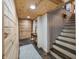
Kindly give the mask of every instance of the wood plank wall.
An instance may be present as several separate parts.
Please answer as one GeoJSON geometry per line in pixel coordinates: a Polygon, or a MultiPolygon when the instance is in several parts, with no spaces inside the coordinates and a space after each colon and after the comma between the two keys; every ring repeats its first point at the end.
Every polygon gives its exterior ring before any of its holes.
{"type": "Polygon", "coordinates": [[[19,24],[20,34],[20,40],[27,39],[27,38],[31,38],[32,26],[32,22],[33,21],[29,20],[25,19],[27,20],[19,20],[19,24]]]}
{"type": "Polygon", "coordinates": [[[14,0],[3,0],[3,59],[18,59],[19,48],[19,44],[18,31],[18,19],[16,13],[15,7],[14,0]]]}

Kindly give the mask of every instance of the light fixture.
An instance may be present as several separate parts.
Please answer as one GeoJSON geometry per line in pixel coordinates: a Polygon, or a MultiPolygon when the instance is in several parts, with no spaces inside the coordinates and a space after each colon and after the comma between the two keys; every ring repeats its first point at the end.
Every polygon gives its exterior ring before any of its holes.
{"type": "Polygon", "coordinates": [[[27,16],[28,20],[30,17],[31,16],[27,16]]]}
{"type": "Polygon", "coordinates": [[[36,6],[35,5],[31,5],[30,8],[31,9],[36,9],[36,6]]]}

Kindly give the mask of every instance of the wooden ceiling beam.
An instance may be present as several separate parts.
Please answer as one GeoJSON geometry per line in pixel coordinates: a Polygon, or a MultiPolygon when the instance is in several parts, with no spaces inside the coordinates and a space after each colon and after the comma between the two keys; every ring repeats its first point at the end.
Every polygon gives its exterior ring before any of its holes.
{"type": "Polygon", "coordinates": [[[61,0],[49,0],[52,2],[58,5],[59,4],[64,2],[61,0]]]}

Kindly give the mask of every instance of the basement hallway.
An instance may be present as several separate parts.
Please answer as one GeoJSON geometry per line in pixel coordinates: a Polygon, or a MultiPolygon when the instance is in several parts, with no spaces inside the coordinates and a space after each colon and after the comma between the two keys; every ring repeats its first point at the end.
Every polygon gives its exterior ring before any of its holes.
{"type": "Polygon", "coordinates": [[[76,30],[75,9],[75,0],[3,0],[3,18],[3,47],[3,51],[2,55],[3,59],[76,59],[76,30]]]}

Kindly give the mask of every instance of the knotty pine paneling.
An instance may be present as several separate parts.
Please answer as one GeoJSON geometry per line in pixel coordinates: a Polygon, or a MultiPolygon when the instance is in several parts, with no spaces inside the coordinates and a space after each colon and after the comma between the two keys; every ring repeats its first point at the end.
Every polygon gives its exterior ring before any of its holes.
{"type": "Polygon", "coordinates": [[[18,55],[19,51],[19,42],[18,29],[18,20],[16,12],[14,0],[4,0],[3,3],[3,59],[18,59],[19,53],[18,55]]]}
{"type": "Polygon", "coordinates": [[[32,37],[31,36],[32,26],[31,28],[32,24],[32,21],[30,20],[21,20],[19,21],[20,31],[20,38],[21,40],[24,39],[32,37]]]}

